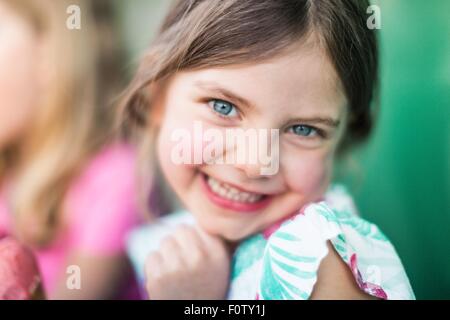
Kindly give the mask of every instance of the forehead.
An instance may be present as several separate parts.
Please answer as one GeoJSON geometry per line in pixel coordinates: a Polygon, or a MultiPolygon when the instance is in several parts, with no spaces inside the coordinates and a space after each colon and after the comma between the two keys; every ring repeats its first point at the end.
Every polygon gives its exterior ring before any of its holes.
{"type": "Polygon", "coordinates": [[[184,72],[178,77],[185,85],[196,86],[200,83],[220,86],[241,96],[258,107],[276,108],[278,110],[282,108],[300,108],[304,110],[321,108],[321,110],[343,108],[346,104],[346,99],[340,81],[330,60],[324,51],[315,45],[303,45],[290,49],[288,53],[279,56],[266,61],[251,64],[237,65],[184,72]]]}

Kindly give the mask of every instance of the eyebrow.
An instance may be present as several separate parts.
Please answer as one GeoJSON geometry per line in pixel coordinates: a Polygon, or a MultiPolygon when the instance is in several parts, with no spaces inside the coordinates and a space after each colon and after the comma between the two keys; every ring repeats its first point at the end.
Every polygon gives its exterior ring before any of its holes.
{"type": "Polygon", "coordinates": [[[293,125],[297,123],[306,124],[320,124],[325,125],[332,128],[337,128],[340,124],[340,120],[337,120],[330,117],[313,117],[309,118],[297,118],[293,119],[288,122],[289,125],[293,125]]]}
{"type": "MultiPolygon", "coordinates": [[[[195,85],[203,89],[211,91],[223,96],[225,98],[231,100],[231,102],[238,103],[245,106],[249,109],[253,109],[254,107],[248,100],[222,87],[216,82],[204,81],[195,81],[195,85]]],[[[288,123],[290,126],[296,123],[313,124],[320,124],[325,125],[332,128],[337,128],[340,124],[340,120],[333,119],[332,117],[326,117],[316,116],[318,117],[300,118],[291,119],[288,123]]]]}
{"type": "Polygon", "coordinates": [[[238,103],[248,108],[249,109],[253,109],[253,105],[246,99],[236,94],[229,90],[222,87],[218,84],[214,82],[198,81],[196,81],[195,84],[196,86],[209,91],[214,92],[218,94],[223,96],[225,98],[231,100],[231,102],[238,103]]]}

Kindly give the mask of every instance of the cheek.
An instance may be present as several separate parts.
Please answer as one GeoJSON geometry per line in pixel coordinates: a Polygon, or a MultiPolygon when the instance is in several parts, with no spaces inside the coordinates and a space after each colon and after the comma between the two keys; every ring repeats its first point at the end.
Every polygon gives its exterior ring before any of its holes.
{"type": "Polygon", "coordinates": [[[321,197],[327,189],[330,182],[332,173],[333,153],[331,152],[316,152],[314,151],[304,155],[296,157],[292,159],[284,164],[284,175],[289,189],[304,196],[309,201],[314,201],[321,197]]]}
{"type": "Polygon", "coordinates": [[[2,40],[0,43],[0,135],[0,147],[4,146],[19,135],[27,127],[28,123],[32,119],[37,100],[39,83],[35,58],[33,54],[36,50],[32,39],[21,34],[17,34],[15,39],[5,30],[6,35],[1,34],[2,40]]]}
{"type": "Polygon", "coordinates": [[[175,192],[182,198],[192,181],[197,165],[192,161],[185,161],[185,157],[181,164],[179,159],[173,157],[175,153],[179,154],[178,151],[183,150],[189,159],[193,160],[195,155],[193,125],[191,120],[187,117],[182,117],[176,116],[168,109],[163,119],[161,127],[158,134],[157,143],[157,155],[159,164],[167,180],[175,192]],[[178,136],[173,134],[178,132],[178,136]]]}
{"type": "Polygon", "coordinates": [[[175,142],[171,141],[171,134],[172,130],[166,127],[162,127],[159,133],[157,141],[157,156],[160,167],[164,175],[169,183],[177,193],[179,188],[183,189],[189,177],[189,173],[188,166],[181,164],[177,164],[173,161],[172,156],[172,151],[176,144],[175,142]]]}

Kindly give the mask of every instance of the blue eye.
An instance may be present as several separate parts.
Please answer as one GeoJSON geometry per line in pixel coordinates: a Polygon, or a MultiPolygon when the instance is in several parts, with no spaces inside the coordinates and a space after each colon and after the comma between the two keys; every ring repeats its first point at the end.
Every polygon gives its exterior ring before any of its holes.
{"type": "Polygon", "coordinates": [[[218,113],[222,116],[228,117],[232,117],[237,115],[237,111],[235,106],[227,101],[219,100],[214,99],[209,102],[212,106],[213,110],[218,113]]]}
{"type": "Polygon", "coordinates": [[[318,134],[318,132],[315,128],[305,125],[295,125],[291,127],[293,133],[297,135],[307,137],[318,134]]]}

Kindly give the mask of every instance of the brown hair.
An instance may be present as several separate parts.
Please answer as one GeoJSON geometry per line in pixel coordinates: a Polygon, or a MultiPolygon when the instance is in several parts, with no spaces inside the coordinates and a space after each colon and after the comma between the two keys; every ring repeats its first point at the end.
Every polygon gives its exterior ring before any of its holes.
{"type": "Polygon", "coordinates": [[[150,124],[152,112],[151,84],[170,76],[180,70],[188,70],[230,65],[254,63],[280,55],[311,33],[316,34],[333,64],[342,84],[349,103],[349,119],[346,134],[341,145],[341,150],[356,142],[363,141],[370,133],[373,122],[373,113],[370,106],[376,91],[378,79],[378,52],[375,32],[366,27],[366,10],[369,5],[368,0],[177,0],[173,5],[165,19],[156,38],[145,55],[134,79],[126,92],[121,109],[121,119],[128,134],[139,136],[148,125],[153,133],[144,132],[142,145],[146,145],[145,152],[150,152],[148,145],[155,135],[155,128],[150,124]]]}
{"type": "Polygon", "coordinates": [[[51,241],[62,224],[62,217],[65,195],[73,179],[88,159],[111,138],[113,126],[111,94],[118,91],[120,75],[117,66],[120,61],[121,53],[112,29],[114,16],[113,10],[108,0],[15,0],[8,4],[31,25],[36,36],[45,38],[49,48],[45,58],[52,62],[49,67],[50,81],[43,100],[38,102],[40,111],[36,116],[22,139],[9,148],[17,160],[4,169],[14,171],[11,194],[12,210],[18,235],[24,240],[34,245],[44,245],[51,241]],[[82,30],[70,30],[66,28],[67,9],[70,5],[78,5],[82,12],[82,30]]]}

